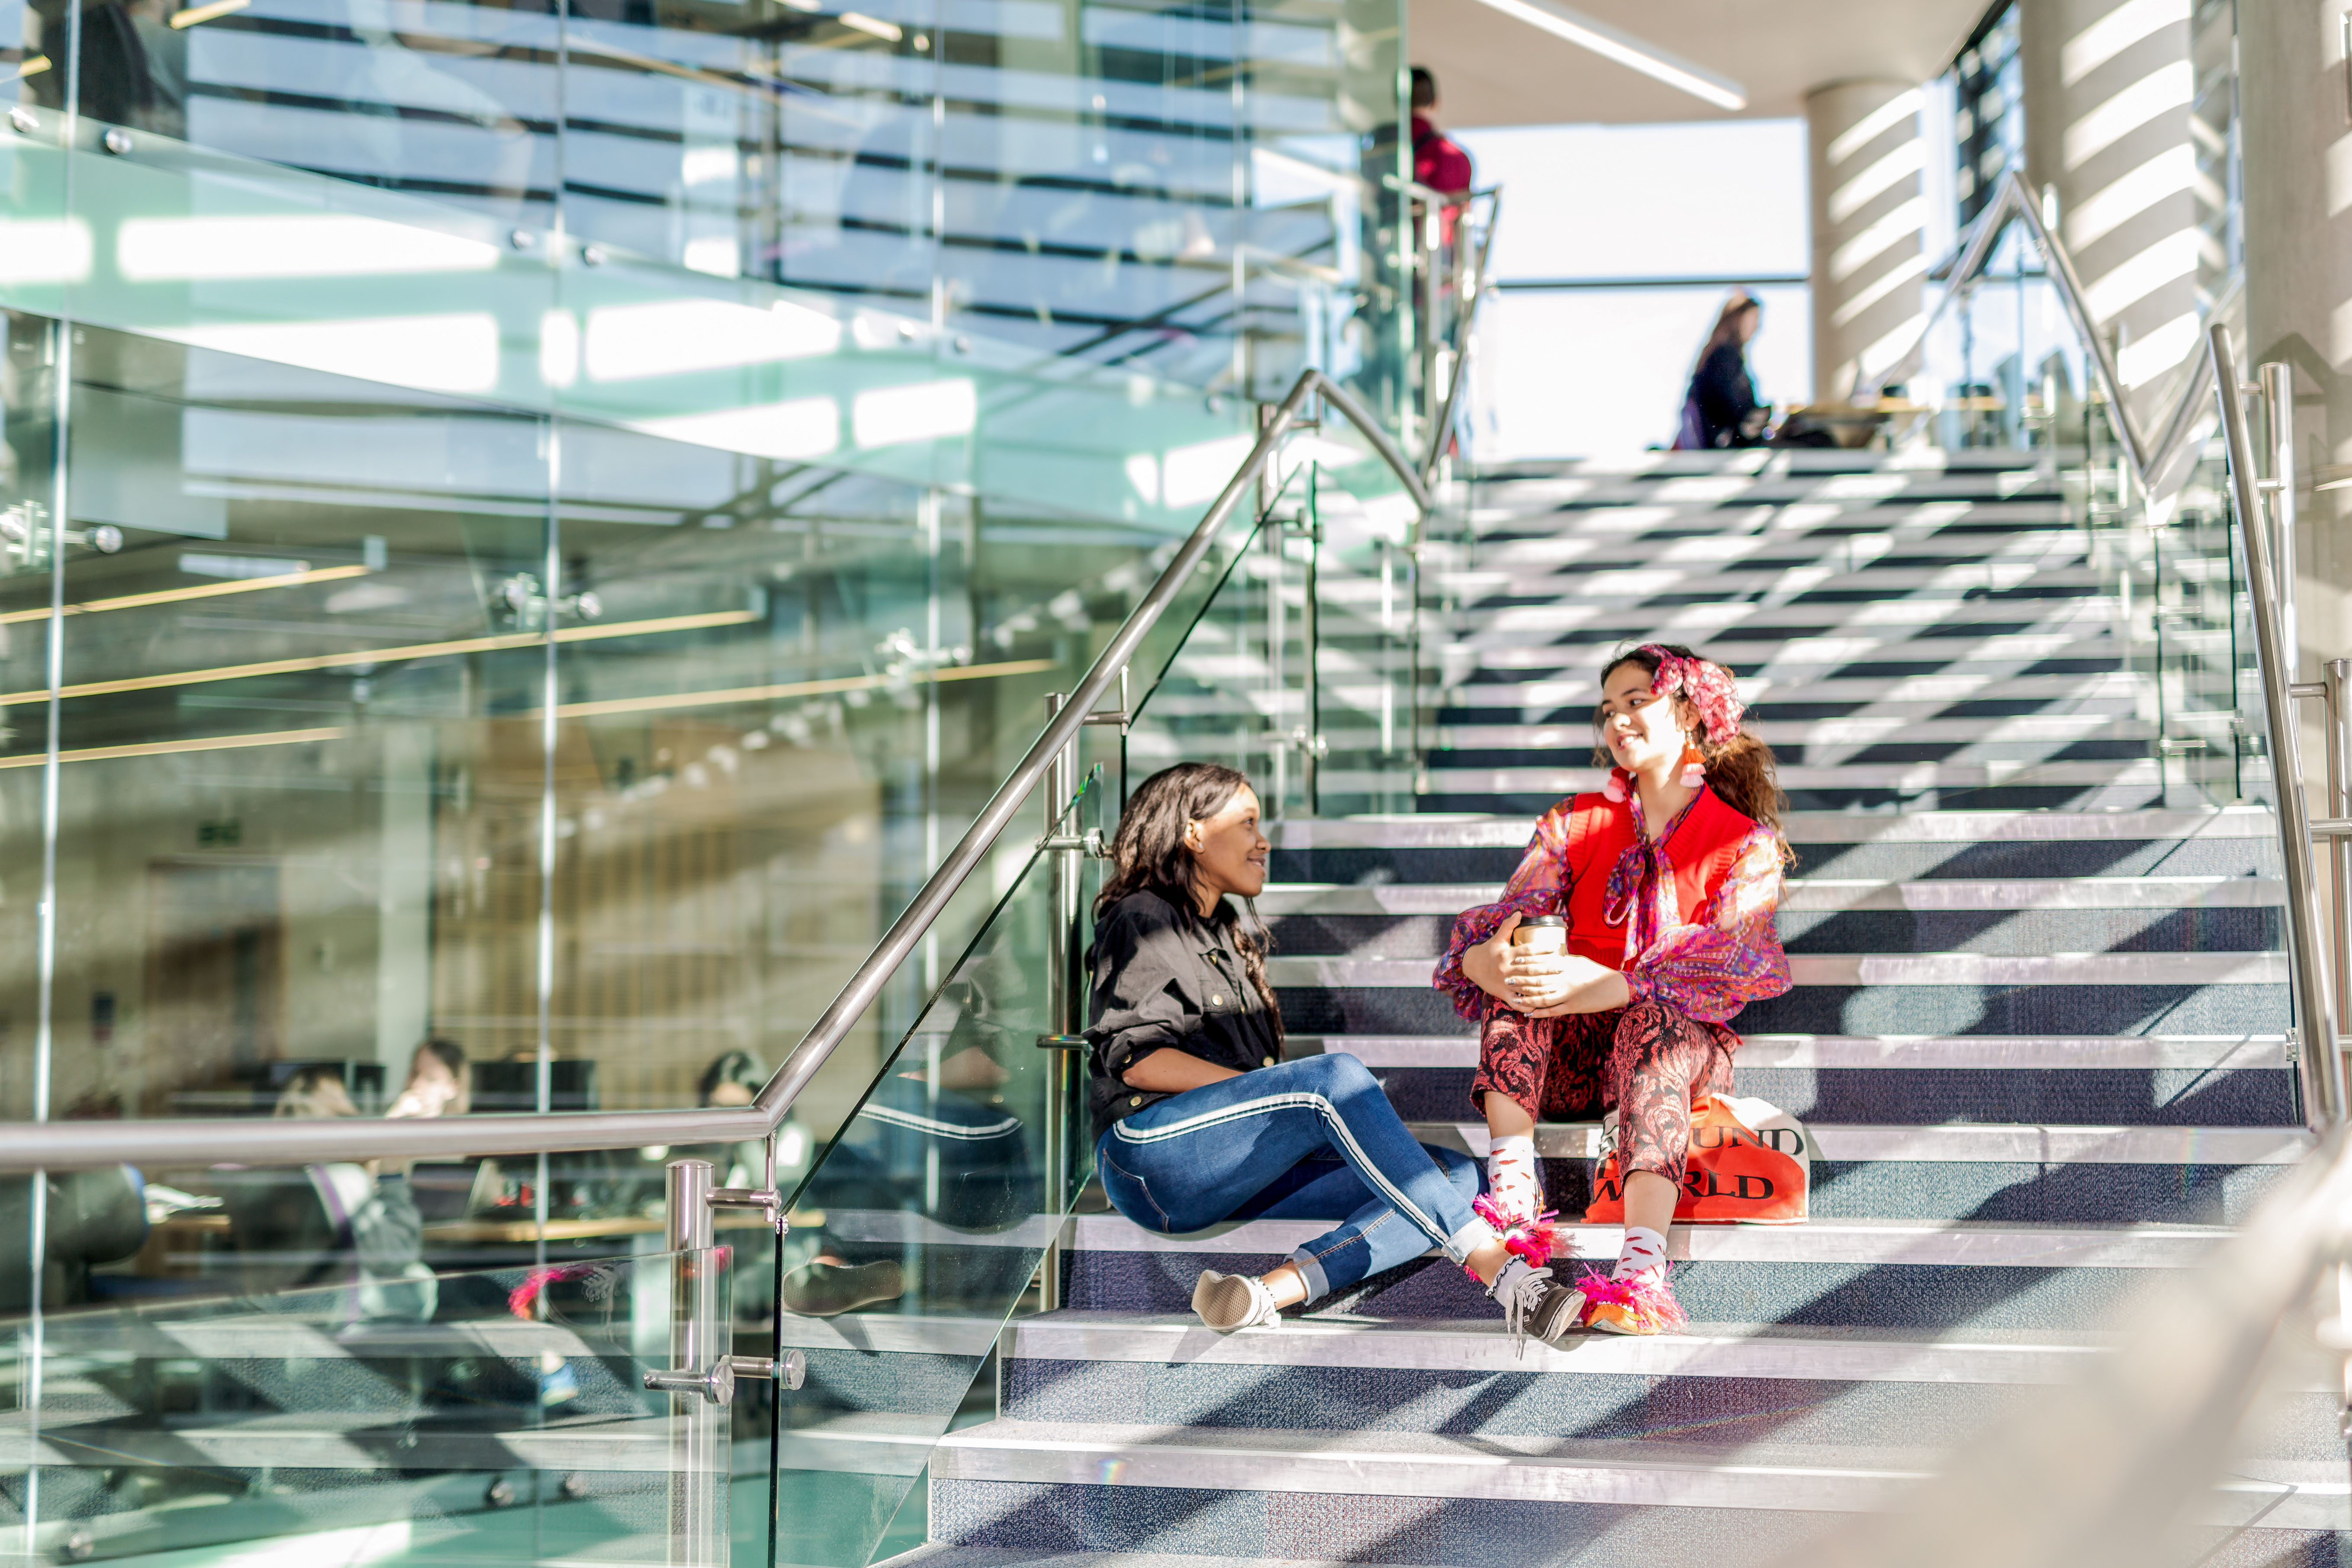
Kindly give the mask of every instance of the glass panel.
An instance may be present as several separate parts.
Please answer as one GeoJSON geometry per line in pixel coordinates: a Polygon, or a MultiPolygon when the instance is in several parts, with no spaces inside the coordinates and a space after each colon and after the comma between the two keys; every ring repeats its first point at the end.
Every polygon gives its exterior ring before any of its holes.
{"type": "Polygon", "coordinates": [[[643,1375],[668,1367],[673,1292],[682,1268],[710,1283],[720,1324],[730,1321],[730,1249],[666,1254],[657,1223],[619,1255],[434,1275],[418,1260],[415,1214],[396,1177],[374,1180],[359,1166],[331,1165],[292,1169],[216,1169],[144,1180],[128,1166],[54,1179],[51,1245],[95,1260],[51,1268],[69,1307],[52,1298],[38,1329],[20,1319],[5,1326],[13,1381],[40,1380],[39,1421],[16,1414],[0,1487],[6,1499],[5,1549],[52,1561],[101,1560],[157,1551],[273,1542],[287,1561],[463,1561],[671,1563],[674,1491],[727,1520],[730,1472],[751,1476],[736,1505],[756,1540],[764,1535],[764,1430],[725,1447],[727,1414],[696,1398],[646,1392],[643,1375]],[[699,1469],[688,1469],[679,1440],[694,1426],[720,1440],[699,1469]]]}
{"type": "MultiPolygon", "coordinates": [[[[992,1390],[976,1381],[1008,1315],[1036,1300],[1030,1287],[1075,1194],[1091,1176],[1091,1145],[1064,1145],[1084,1066],[1077,1054],[1038,1048],[1040,1036],[1060,1032],[1047,982],[1061,908],[1086,909],[1096,881],[1092,862],[1077,857],[1067,894],[1056,893],[1054,852],[999,863],[1018,873],[798,1192],[784,1260],[782,1342],[808,1354],[808,1384],[783,1406],[778,1457],[782,1504],[776,1561],[854,1568],[922,1539],[920,1480],[933,1446],[948,1430],[992,1416],[992,1390]]],[[[1063,832],[1100,826],[1101,789],[1091,788],[1060,818],[1063,832]]],[[[1030,829],[1005,835],[1026,845],[1030,829]]]]}
{"type": "Polygon", "coordinates": [[[1287,442],[1273,465],[1285,477],[1255,528],[1237,510],[1202,565],[1145,643],[1135,664],[1137,726],[1126,741],[1129,783],[1181,759],[1214,759],[1250,774],[1271,817],[1287,811],[1328,816],[1412,810],[1427,717],[1413,702],[1422,656],[1412,543],[1419,519],[1391,472],[1332,437],[1328,430],[1287,442]]]}
{"type": "MultiPolygon", "coordinates": [[[[536,724],[543,638],[519,591],[544,557],[546,459],[538,423],[435,395],[91,328],[75,329],[64,622],[52,1102],[60,1113],[94,1116],[270,1115],[276,1107],[409,1115],[481,1109],[534,1108],[541,761],[536,724]],[[463,1050],[440,1061],[419,1050],[436,1035],[463,1050]]],[[[38,731],[20,735],[0,767],[40,758],[38,731]]],[[[5,1007],[29,1018],[34,999],[18,987],[5,1007]]],[[[8,821],[12,840],[38,831],[35,814],[8,821]]]]}
{"type": "Polygon", "coordinates": [[[1302,568],[1287,559],[1294,533],[1303,551],[1313,465],[1294,461],[1295,442],[1277,456],[1278,486],[1267,486],[1225,520],[1208,554],[1177,594],[1138,651],[1130,674],[1132,725],[1123,742],[1124,793],[1160,768],[1186,759],[1220,761],[1252,775],[1269,820],[1293,797],[1297,736],[1304,722],[1304,691],[1297,679],[1305,579],[1302,568]]]}
{"type": "MultiPolygon", "coordinates": [[[[478,213],[501,225],[543,229],[551,224],[557,172],[558,16],[546,11],[402,0],[247,0],[235,5],[80,0],[79,113],[91,120],[233,154],[276,161],[354,183],[424,194],[444,209],[478,213]]],[[[34,79],[42,102],[62,106],[67,78],[61,70],[34,79]]]]}
{"type": "MultiPolygon", "coordinates": [[[[2111,598],[2116,648],[2100,646],[2097,628],[2052,626],[2047,658],[2124,663],[2153,697],[2156,733],[2148,760],[2116,776],[2118,804],[2146,796],[2145,784],[2178,804],[2266,800],[2271,784],[2243,563],[2210,388],[2188,412],[2188,447],[2168,461],[2158,452],[2159,496],[2151,500],[2130,460],[2121,411],[2110,403],[2044,263],[2022,225],[2012,223],[1992,248],[1984,276],[1961,282],[1921,343],[1906,393],[1884,406],[1892,444],[1963,464],[1969,450],[2035,452],[2041,473],[2019,475],[2020,484],[2055,489],[2084,532],[2090,565],[2111,598]]],[[[2242,291],[2235,278],[2221,279],[2189,350],[2169,364],[2125,355],[2132,415],[2149,447],[2168,431],[2202,371],[2204,328],[2217,320],[2242,336],[2242,291]]],[[[2021,589],[2038,569],[2022,559],[2005,569],[2015,580],[1994,589],[2021,589]]],[[[2068,757],[2116,757],[2077,746],[2068,757]]]]}
{"type": "MultiPolygon", "coordinates": [[[[0,538],[0,690],[44,697],[48,685],[48,613],[54,581],[51,571],[31,558],[30,538],[57,512],[59,447],[57,386],[61,333],[55,321],[11,311],[0,317],[0,514],[22,537],[0,538]]],[[[45,1059],[39,1048],[39,905],[44,881],[45,764],[50,721],[46,703],[27,698],[5,708],[5,756],[0,756],[0,1117],[28,1120],[45,1102],[45,1059]]]]}

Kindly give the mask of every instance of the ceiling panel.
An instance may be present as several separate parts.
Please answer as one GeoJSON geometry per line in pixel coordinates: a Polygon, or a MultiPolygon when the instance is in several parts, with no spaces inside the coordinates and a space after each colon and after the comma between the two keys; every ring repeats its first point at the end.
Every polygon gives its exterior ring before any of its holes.
{"type": "MultiPolygon", "coordinates": [[[[1574,9],[1743,85],[1750,118],[1801,115],[1804,94],[1818,86],[1856,78],[1928,79],[1944,70],[1984,12],[1984,0],[1583,0],[1574,9]]],[[[1443,95],[1441,120],[1454,126],[1696,120],[1734,117],[1712,105],[1471,0],[1408,0],[1408,44],[1412,61],[1437,72],[1443,95]]]]}

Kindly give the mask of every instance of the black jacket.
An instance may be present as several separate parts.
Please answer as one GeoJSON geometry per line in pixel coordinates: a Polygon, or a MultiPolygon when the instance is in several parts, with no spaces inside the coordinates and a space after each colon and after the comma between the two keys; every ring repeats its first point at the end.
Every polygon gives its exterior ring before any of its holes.
{"type": "Polygon", "coordinates": [[[1759,405],[1741,347],[1727,343],[1708,354],[1693,377],[1689,395],[1697,407],[1704,444],[1709,447],[1732,446],[1753,444],[1741,434],[1742,423],[1759,405]]]}
{"type": "Polygon", "coordinates": [[[1216,925],[1152,892],[1123,898],[1098,919],[1089,961],[1093,989],[1087,1037],[1091,1043],[1089,1101],[1096,1136],[1129,1113],[1171,1095],[1129,1086],[1122,1076],[1133,1061],[1171,1046],[1214,1065],[1247,1072],[1282,1061],[1282,1047],[1272,1016],[1249,981],[1227,925],[1216,925]]]}

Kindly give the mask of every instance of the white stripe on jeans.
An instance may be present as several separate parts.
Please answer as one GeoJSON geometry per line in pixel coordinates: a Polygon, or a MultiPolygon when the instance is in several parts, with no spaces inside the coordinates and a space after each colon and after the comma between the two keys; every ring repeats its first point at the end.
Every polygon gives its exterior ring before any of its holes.
{"type": "MultiPolygon", "coordinates": [[[[1327,1097],[1304,1091],[1276,1094],[1186,1118],[1161,1127],[1136,1131],[1129,1120],[1115,1123],[1111,1132],[1123,1142],[1137,1145],[1158,1143],[1276,1109],[1314,1108],[1352,1155],[1360,1170],[1368,1173],[1391,1207],[1412,1221],[1458,1265],[1477,1244],[1457,1248],[1458,1237],[1447,1235],[1404,1196],[1366,1155],[1327,1097]]],[[[1484,1222],[1474,1219],[1473,1226],[1484,1228],[1484,1222]]]]}

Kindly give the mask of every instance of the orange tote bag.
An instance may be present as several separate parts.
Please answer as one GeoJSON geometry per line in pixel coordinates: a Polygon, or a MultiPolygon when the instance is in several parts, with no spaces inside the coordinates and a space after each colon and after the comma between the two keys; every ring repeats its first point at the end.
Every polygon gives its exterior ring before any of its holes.
{"type": "MultiPolygon", "coordinates": [[[[1811,1149],[1810,1132],[1794,1117],[1760,1099],[1709,1095],[1694,1111],[1687,1168],[1673,1217],[1677,1223],[1782,1225],[1807,1220],[1811,1149]]],[[[1614,1112],[1604,1117],[1588,1224],[1623,1224],[1622,1182],[1617,1145],[1618,1119],[1614,1112]]]]}

